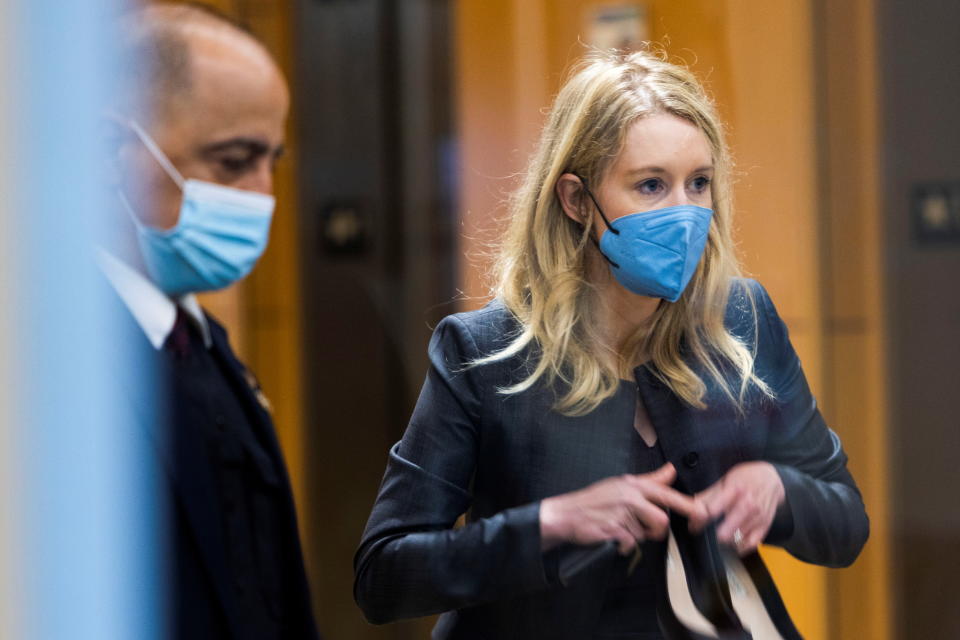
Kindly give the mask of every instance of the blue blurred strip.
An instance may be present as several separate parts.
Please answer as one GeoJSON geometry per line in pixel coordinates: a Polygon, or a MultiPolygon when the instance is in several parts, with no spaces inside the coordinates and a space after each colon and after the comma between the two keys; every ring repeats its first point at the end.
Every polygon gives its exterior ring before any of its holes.
{"type": "MultiPolygon", "coordinates": [[[[110,90],[113,39],[107,31],[119,0],[8,0],[13,10],[1,19],[12,22],[14,57],[0,63],[13,65],[14,86],[3,88],[13,105],[17,140],[12,151],[15,193],[3,195],[15,203],[15,224],[4,231],[15,235],[18,252],[15,278],[18,295],[16,310],[20,407],[16,425],[25,494],[21,500],[24,549],[18,550],[21,571],[25,638],[82,640],[145,639],[158,636],[158,601],[160,572],[155,535],[157,522],[151,450],[133,416],[136,411],[152,414],[149,406],[130,407],[129,394],[116,384],[119,375],[128,380],[141,370],[129,352],[107,290],[91,259],[101,213],[110,205],[104,187],[98,121],[103,96],[110,90]]],[[[150,379],[131,380],[139,389],[149,389],[150,379]]]]}

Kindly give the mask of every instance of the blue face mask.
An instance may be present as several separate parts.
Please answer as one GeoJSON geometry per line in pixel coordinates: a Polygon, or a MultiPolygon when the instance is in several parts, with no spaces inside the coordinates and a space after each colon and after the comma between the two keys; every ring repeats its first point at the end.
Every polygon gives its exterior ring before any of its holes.
{"type": "Polygon", "coordinates": [[[249,273],[266,248],[275,200],[273,196],[229,187],[199,180],[185,180],[148,134],[132,121],[130,127],[172,179],[177,183],[183,193],[178,222],[171,230],[161,230],[142,224],[122,191],[120,197],[137,228],[139,245],[149,274],[159,289],[172,296],[224,288],[244,277],[249,273]]]}
{"type": "Polygon", "coordinates": [[[612,273],[620,284],[635,294],[677,302],[693,275],[704,250],[712,216],[713,210],[692,205],[681,205],[626,215],[609,222],[584,181],[584,187],[607,226],[597,247],[610,264],[612,273]]]}

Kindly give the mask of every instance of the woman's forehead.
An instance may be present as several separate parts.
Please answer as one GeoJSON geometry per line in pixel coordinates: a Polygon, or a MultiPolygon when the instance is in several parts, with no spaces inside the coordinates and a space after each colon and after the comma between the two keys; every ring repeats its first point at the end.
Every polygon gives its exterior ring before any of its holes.
{"type": "Polygon", "coordinates": [[[649,168],[668,171],[681,170],[693,170],[712,166],[713,162],[711,146],[707,137],[699,127],[688,120],[672,114],[661,113],[642,118],[631,124],[626,133],[622,148],[611,169],[620,172],[632,172],[649,168]]]}

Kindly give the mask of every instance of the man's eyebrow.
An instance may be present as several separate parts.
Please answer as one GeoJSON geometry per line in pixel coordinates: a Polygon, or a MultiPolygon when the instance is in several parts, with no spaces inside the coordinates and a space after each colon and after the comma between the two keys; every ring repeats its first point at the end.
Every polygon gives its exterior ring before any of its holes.
{"type": "Polygon", "coordinates": [[[233,147],[243,147],[257,155],[262,155],[271,151],[270,145],[265,141],[261,139],[245,137],[236,137],[227,140],[215,142],[201,147],[201,153],[206,154],[227,150],[233,147]]]}

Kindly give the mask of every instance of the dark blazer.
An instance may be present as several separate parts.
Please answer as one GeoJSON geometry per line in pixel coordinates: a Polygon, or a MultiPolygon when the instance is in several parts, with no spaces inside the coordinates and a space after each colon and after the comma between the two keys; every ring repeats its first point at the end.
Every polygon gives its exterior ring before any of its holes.
{"type": "Polygon", "coordinates": [[[595,626],[609,576],[624,559],[610,559],[566,587],[558,585],[555,566],[572,547],[545,554],[540,551],[539,500],[579,489],[603,478],[637,471],[631,454],[640,439],[633,426],[637,388],[656,431],[665,457],[678,469],[678,486],[690,494],[707,488],[738,462],[763,459],[774,464],[786,488],[786,504],[779,511],[767,540],[808,562],[837,567],[852,563],[868,536],[869,527],[861,496],[846,466],[847,458],[836,435],[826,426],[811,394],[784,325],[763,288],[753,281],[735,281],[726,316],[727,328],[756,349],[755,370],[777,395],[775,401],[751,392],[742,417],[720,391],[708,384],[707,410],[697,410],[683,403],[645,366],[636,369],[636,385],[625,382],[617,394],[585,417],[566,417],[551,409],[556,393],[541,386],[509,397],[496,391],[522,378],[529,361],[526,354],[484,366],[464,367],[471,360],[503,348],[519,328],[513,316],[496,300],[482,310],[449,316],[436,327],[429,349],[431,368],[403,439],[390,450],[385,476],[355,559],[355,597],[369,621],[376,623],[443,612],[432,636],[439,639],[586,638],[595,626]],[[465,526],[453,528],[462,513],[468,513],[465,526]]]}
{"type": "MultiPolygon", "coordinates": [[[[122,332],[127,339],[120,342],[133,346],[132,352],[118,353],[119,381],[135,424],[145,434],[155,458],[159,503],[157,543],[161,546],[161,567],[166,581],[163,602],[167,612],[163,618],[170,638],[205,640],[221,638],[259,640],[263,635],[243,622],[226,544],[222,515],[224,506],[217,494],[217,479],[205,454],[206,446],[200,435],[209,416],[197,402],[188,398],[168,355],[153,348],[124,307],[122,332]],[[122,374],[136,366],[137,377],[122,374]],[[148,382],[146,372],[151,372],[155,379],[148,382]]],[[[212,341],[211,354],[225,364],[226,375],[252,425],[265,457],[258,463],[268,467],[282,518],[268,525],[277,533],[270,539],[283,540],[282,547],[269,552],[285,565],[286,629],[284,638],[317,638],[300,546],[291,488],[271,417],[258,400],[246,369],[231,351],[225,329],[207,315],[212,341]]]]}

